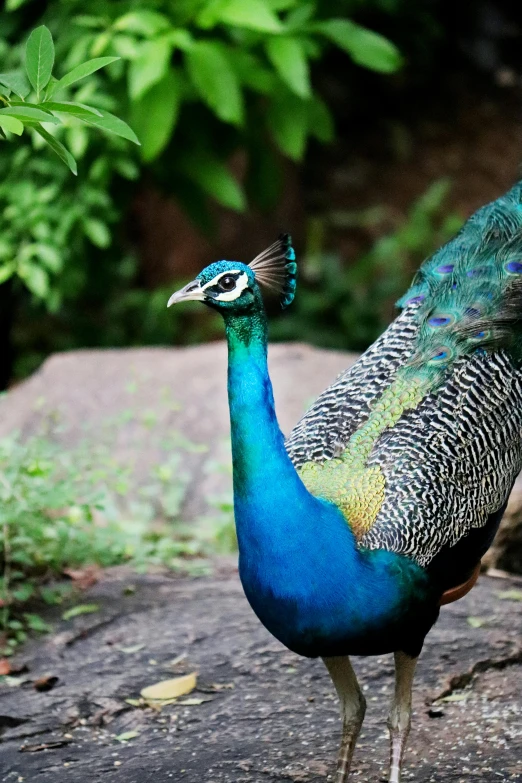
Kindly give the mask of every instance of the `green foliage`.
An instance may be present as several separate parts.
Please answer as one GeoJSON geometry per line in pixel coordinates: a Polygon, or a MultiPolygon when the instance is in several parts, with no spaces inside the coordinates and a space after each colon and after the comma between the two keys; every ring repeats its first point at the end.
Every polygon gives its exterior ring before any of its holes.
{"type": "Polygon", "coordinates": [[[73,174],[77,174],[77,166],[73,155],[52,132],[41,124],[57,126],[62,124],[62,115],[69,116],[87,124],[117,135],[139,144],[137,137],[128,125],[110,113],[82,103],[63,99],[66,89],[120,58],[112,56],[95,58],[78,65],[60,79],[54,78],[52,74],[55,58],[55,49],[52,34],[44,24],[31,32],[26,42],[24,63],[26,71],[19,69],[0,74],[0,102],[3,106],[0,110],[0,131],[4,140],[12,134],[21,136],[25,129],[31,129],[39,135],[69,168],[73,174]]]}
{"type": "MultiPolygon", "coordinates": [[[[39,602],[60,603],[68,593],[65,588],[52,582],[67,569],[92,564],[107,566],[126,563],[144,571],[151,564],[186,569],[214,551],[233,551],[236,547],[229,499],[217,503],[216,512],[189,527],[181,521],[181,511],[187,488],[188,476],[182,468],[185,452],[200,448],[174,435],[162,444],[164,457],[144,483],[136,490],[136,478],[132,466],[119,463],[112,457],[110,448],[95,447],[87,441],[72,452],[65,451],[46,436],[34,437],[24,443],[16,436],[0,440],[0,562],[2,566],[0,581],[0,621],[6,647],[0,653],[5,655],[26,638],[27,630],[45,630],[38,614],[27,614],[27,609],[37,610],[39,602]],[[131,486],[134,490],[132,502],[126,502],[131,486]]],[[[142,420],[143,427],[155,423],[142,420]]]]}
{"type": "MultiPolygon", "coordinates": [[[[186,0],[177,4],[167,0],[149,0],[138,7],[132,0],[109,4],[104,0],[91,2],[87,16],[80,0],[52,0],[41,18],[57,33],[61,67],[70,71],[57,80],[50,76],[55,52],[48,28],[43,26],[29,36],[26,64],[40,110],[61,119],[54,97],[96,71],[96,77],[69,102],[69,114],[82,122],[136,141],[130,129],[107,111],[103,95],[115,95],[142,142],[141,161],[147,165],[158,160],[171,147],[167,164],[171,189],[185,202],[193,200],[191,187],[231,209],[243,210],[248,202],[243,187],[226,169],[226,162],[234,148],[245,148],[255,170],[261,132],[274,160],[279,152],[300,161],[311,135],[328,142],[333,136],[333,120],[326,106],[311,84],[311,70],[333,45],[347,52],[354,61],[373,70],[391,72],[401,66],[401,57],[396,47],[384,37],[346,19],[322,19],[319,5],[290,0],[286,2],[227,0],[186,0]],[[322,116],[321,128],[316,129],[317,116],[322,116]],[[106,64],[106,75],[97,73],[106,64]]],[[[70,158],[44,135],[45,139],[69,166],[70,158]]],[[[247,176],[248,196],[255,200],[259,183],[251,185],[247,176]]],[[[12,114],[7,122],[19,119],[12,114]]],[[[11,71],[19,77],[20,69],[11,71]]]]}
{"type": "MultiPolygon", "coordinates": [[[[67,181],[64,171],[42,152],[46,144],[75,175],[77,170],[75,155],[82,157],[90,140],[84,126],[96,127],[108,133],[139,143],[130,126],[107,110],[89,105],[80,99],[86,94],[84,86],[73,96],[81,100],[69,100],[71,88],[119,58],[113,56],[96,58],[78,64],[58,80],[52,74],[55,58],[54,42],[50,31],[43,24],[29,35],[24,52],[25,70],[19,68],[0,74],[0,129],[5,140],[28,131],[31,141],[16,148],[4,147],[0,159],[1,182],[0,189],[0,284],[14,277],[38,299],[44,301],[51,310],[57,310],[68,289],[73,264],[76,284],[82,273],[81,262],[89,243],[105,249],[111,242],[110,224],[117,218],[108,191],[108,156],[99,156],[91,166],[81,187],[67,181]],[[68,142],[68,147],[57,135],[68,142]]],[[[125,171],[127,176],[136,177],[137,170],[121,152],[121,144],[113,148],[110,168],[125,171]]]]}
{"type": "Polygon", "coordinates": [[[57,311],[63,300],[83,290],[88,272],[84,263],[91,247],[107,248],[111,240],[110,229],[118,215],[107,192],[107,173],[103,156],[91,165],[80,183],[72,179],[65,167],[58,166],[50,157],[33,155],[29,147],[24,145],[14,151],[9,160],[0,155],[0,201],[2,208],[0,215],[0,283],[15,275],[38,299],[43,300],[52,311],[57,311]]]}
{"type": "MultiPolygon", "coordinates": [[[[171,341],[178,319],[162,331],[155,327],[133,337],[138,328],[127,315],[139,306],[154,314],[154,323],[164,321],[154,299],[134,286],[139,269],[124,231],[116,231],[137,189],[127,183],[146,174],[147,180],[178,198],[196,223],[207,232],[213,229],[212,202],[238,212],[255,203],[265,210],[273,208],[281,193],[281,156],[302,160],[311,137],[327,144],[334,136],[334,119],[314,85],[314,73],[329,50],[338,47],[357,61],[356,44],[371,32],[352,21],[321,13],[321,5],[293,0],[237,0],[146,0],[92,1],[87,10],[81,0],[59,0],[31,5],[31,25],[40,23],[36,30],[27,29],[27,5],[17,0],[0,12],[1,26],[0,130],[11,143],[0,144],[0,285],[7,282],[15,305],[15,343],[32,345],[17,367],[27,373],[54,334],[53,348],[130,343],[141,340],[171,341]],[[57,333],[41,330],[41,304],[56,317],[57,333]],[[232,154],[240,149],[247,168],[241,177],[229,167],[232,154]],[[81,187],[56,164],[55,155],[71,170],[81,172],[81,187]],[[352,24],[348,46],[345,22],[352,24]],[[127,144],[128,140],[136,142],[136,132],[142,147],[127,144]],[[28,315],[19,327],[21,309],[28,315]]],[[[373,32],[373,48],[363,66],[383,71],[381,49],[387,52],[389,71],[402,65],[397,47],[373,32]]]]}
{"type": "Polygon", "coordinates": [[[410,207],[405,220],[391,233],[385,234],[352,264],[346,263],[337,255],[324,250],[325,237],[332,228],[376,228],[386,216],[380,208],[357,213],[338,213],[310,221],[307,252],[301,265],[298,293],[293,305],[284,316],[273,320],[271,334],[275,339],[301,340],[331,348],[363,350],[378,337],[395,315],[395,302],[408,288],[414,272],[422,261],[457,232],[464,222],[461,216],[453,212],[445,213],[443,209],[450,187],[449,180],[438,180],[410,207]]]}

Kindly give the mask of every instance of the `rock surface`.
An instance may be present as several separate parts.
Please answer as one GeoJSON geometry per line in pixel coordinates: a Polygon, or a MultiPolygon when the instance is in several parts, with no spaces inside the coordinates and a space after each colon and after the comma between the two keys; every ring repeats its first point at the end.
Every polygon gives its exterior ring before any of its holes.
{"type": "MultiPolygon", "coordinates": [[[[71,447],[85,439],[92,444],[107,443],[115,457],[125,464],[136,465],[137,480],[144,482],[151,471],[165,456],[162,450],[167,439],[167,454],[178,450],[182,462],[180,469],[189,476],[185,499],[184,518],[189,520],[205,509],[205,500],[231,490],[231,474],[224,470],[230,463],[229,422],[226,383],[226,344],[213,343],[193,348],[164,349],[158,348],[73,352],[54,355],[29,379],[0,400],[0,436],[17,429],[25,437],[49,430],[66,446],[71,447]]],[[[288,433],[312,401],[357,357],[353,354],[321,350],[298,344],[275,344],[270,348],[270,369],[281,427],[288,433]]]]}
{"type": "MultiPolygon", "coordinates": [[[[15,430],[26,436],[48,430],[67,447],[72,447],[83,439],[91,443],[105,443],[122,463],[135,466],[138,482],[144,482],[156,464],[175,451],[180,453],[180,471],[187,474],[183,517],[190,519],[205,511],[208,502],[230,493],[231,481],[230,472],[229,422],[226,395],[226,347],[223,342],[193,348],[145,349],[70,352],[53,356],[28,380],[0,399],[0,437],[15,430]]],[[[319,393],[357,358],[354,354],[322,350],[299,344],[275,344],[270,347],[269,359],[278,413],[283,431],[288,432],[319,393]]],[[[520,478],[516,484],[499,534],[485,561],[488,566],[522,573],[522,482],[520,478]]]]}
{"type": "MultiPolygon", "coordinates": [[[[244,597],[233,565],[226,561],[214,577],[195,580],[161,576],[137,576],[117,568],[80,599],[99,606],[99,611],[63,622],[57,609],[55,633],[27,646],[18,662],[28,667],[10,687],[0,685],[0,783],[169,783],[277,783],[322,783],[331,779],[340,735],[339,709],[323,663],[297,657],[278,644],[255,618],[244,597]],[[197,671],[199,689],[159,710],[135,706],[141,689],[166,678],[197,671]]],[[[413,728],[405,761],[405,780],[415,783],[522,782],[522,603],[522,583],[514,579],[495,579],[483,576],[467,597],[442,609],[440,620],[428,636],[415,679],[413,728]]],[[[355,667],[368,701],[368,711],[354,759],[354,781],[383,782],[388,756],[386,713],[392,687],[392,656],[354,659],[355,667]]]]}

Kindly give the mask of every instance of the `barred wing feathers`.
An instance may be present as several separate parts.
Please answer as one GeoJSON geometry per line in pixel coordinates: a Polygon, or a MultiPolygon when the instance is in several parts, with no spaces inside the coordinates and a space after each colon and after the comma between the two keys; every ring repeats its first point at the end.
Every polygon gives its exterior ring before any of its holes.
{"type": "Polygon", "coordinates": [[[423,264],[410,290],[401,301],[402,313],[371,348],[321,396],[295,428],[287,442],[287,450],[310,490],[338,504],[362,546],[400,552],[427,566],[446,547],[453,547],[474,529],[485,529],[503,506],[522,463],[522,187],[520,183],[509,192],[473,215],[456,237],[423,264]]]}

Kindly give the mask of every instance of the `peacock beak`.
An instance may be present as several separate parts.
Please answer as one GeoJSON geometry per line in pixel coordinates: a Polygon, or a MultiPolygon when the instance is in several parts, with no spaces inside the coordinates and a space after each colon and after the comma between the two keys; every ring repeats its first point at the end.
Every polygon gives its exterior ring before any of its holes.
{"type": "Polygon", "coordinates": [[[174,304],[181,302],[193,300],[198,301],[204,301],[205,297],[205,294],[201,287],[200,281],[196,279],[188,284],[177,292],[173,293],[169,300],[168,299],[167,308],[174,304]]]}

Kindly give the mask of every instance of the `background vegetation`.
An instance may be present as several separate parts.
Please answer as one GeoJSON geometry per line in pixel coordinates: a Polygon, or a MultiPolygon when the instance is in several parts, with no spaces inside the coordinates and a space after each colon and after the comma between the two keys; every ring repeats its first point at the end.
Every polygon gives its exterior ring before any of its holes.
{"type": "MultiPolygon", "coordinates": [[[[56,60],[49,88],[88,59],[103,59],[106,67],[58,90],[59,100],[76,102],[108,117],[116,111],[141,138],[140,148],[118,136],[92,132],[92,117],[61,113],[61,127],[47,126],[77,161],[80,179],[73,178],[33,133],[24,133],[16,143],[0,143],[0,386],[29,373],[51,351],[77,347],[191,342],[219,334],[212,319],[193,321],[188,313],[165,314],[164,298],[173,285],[198,270],[186,267],[180,250],[173,270],[150,276],[135,220],[135,205],[154,192],[179,204],[199,233],[208,238],[208,253],[243,251],[220,239],[220,227],[229,214],[274,215],[272,230],[292,228],[305,261],[301,299],[288,322],[275,325],[274,336],[310,339],[320,344],[361,348],[373,338],[389,316],[390,304],[422,253],[429,252],[441,236],[433,224],[433,199],[419,201],[415,214],[428,202],[422,241],[411,240],[400,220],[386,221],[386,208],[349,214],[352,228],[369,232],[371,241],[392,233],[389,244],[374,249],[367,240],[356,247],[357,265],[347,273],[350,259],[329,240],[336,230],[327,193],[320,205],[312,204],[306,179],[322,159],[326,170],[333,166],[320,150],[356,141],[362,129],[374,126],[384,132],[384,146],[397,145],[397,113],[404,119],[407,109],[399,104],[413,94],[432,89],[435,75],[441,78],[440,55],[445,50],[447,69],[460,67],[463,23],[446,2],[415,3],[410,0],[253,0],[248,4],[235,0],[94,0],[87,4],[74,0],[8,0],[0,17],[0,51],[4,88],[21,71],[28,32],[44,22],[56,39],[56,60]],[[401,271],[385,289],[368,286],[384,248],[399,247],[401,271]],[[279,208],[296,170],[304,188],[299,219],[289,222],[279,208]],[[338,311],[341,291],[350,293],[338,311]],[[453,29],[444,28],[451,12],[453,29]]],[[[472,47],[481,38],[480,19],[486,4],[478,3],[463,17],[472,47]]],[[[255,241],[270,241],[265,231],[255,241]]],[[[154,246],[154,225],[148,229],[154,246]]],[[[210,257],[201,253],[201,265],[210,257]]]]}

